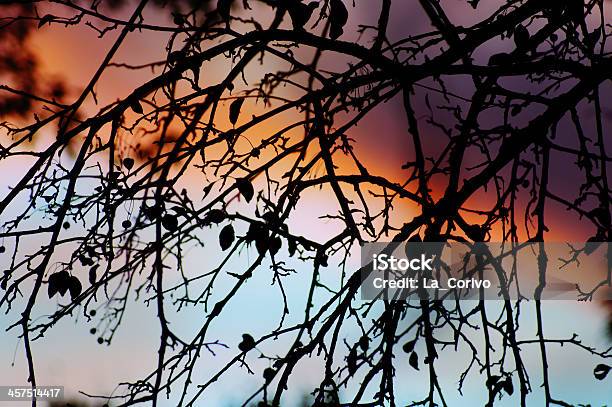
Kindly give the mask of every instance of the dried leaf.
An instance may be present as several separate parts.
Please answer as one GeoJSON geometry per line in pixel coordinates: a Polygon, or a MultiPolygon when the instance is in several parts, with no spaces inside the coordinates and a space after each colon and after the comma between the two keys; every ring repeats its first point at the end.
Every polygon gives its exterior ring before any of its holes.
{"type": "Polygon", "coordinates": [[[603,380],[607,375],[611,369],[611,367],[607,365],[603,364],[598,364],[594,369],[594,374],[595,378],[599,380],[603,380]]]}
{"type": "Polygon", "coordinates": [[[515,44],[516,44],[517,48],[526,48],[529,44],[530,35],[528,30],[523,25],[519,25],[515,28],[513,36],[515,44]]]}
{"type": "Polygon", "coordinates": [[[266,235],[259,238],[255,241],[256,248],[260,256],[265,254],[269,247],[269,239],[266,232],[266,235]]]}
{"type": "Polygon", "coordinates": [[[348,20],[348,11],[342,0],[331,0],[330,5],[330,13],[329,17],[330,21],[330,30],[329,34],[331,39],[336,39],[344,33],[343,29],[348,20]]]}
{"type": "Polygon", "coordinates": [[[81,294],[82,290],[82,285],[80,281],[77,277],[73,276],[72,276],[68,278],[67,284],[70,294],[70,296],[73,301],[81,294]]]}
{"type": "Polygon", "coordinates": [[[222,250],[227,250],[232,244],[235,238],[235,234],[234,229],[232,225],[226,225],[221,231],[219,237],[219,242],[222,250]]]}
{"type": "Polygon", "coordinates": [[[289,238],[291,239],[288,239],[288,250],[289,254],[291,257],[294,256],[297,250],[297,242],[293,239],[289,238]]]}
{"type": "Polygon", "coordinates": [[[135,99],[132,99],[130,102],[130,107],[134,112],[139,114],[143,114],[143,108],[139,100],[135,99]]]}
{"type": "Polygon", "coordinates": [[[276,372],[273,368],[267,367],[269,368],[264,369],[263,374],[263,378],[265,379],[266,383],[270,383],[273,379],[276,373],[276,372]]]}
{"type": "Polygon", "coordinates": [[[235,125],[239,117],[242,105],[244,102],[244,98],[238,98],[233,101],[230,105],[229,112],[229,119],[233,126],[234,125],[235,125]]]}
{"type": "Polygon", "coordinates": [[[238,346],[239,349],[243,352],[247,352],[255,347],[255,340],[250,334],[246,333],[242,335],[242,340],[238,346]]]}
{"type": "Polygon", "coordinates": [[[299,31],[303,31],[305,26],[310,19],[314,11],[319,5],[319,3],[315,1],[305,4],[298,2],[287,2],[287,10],[291,19],[292,25],[294,30],[299,31]]]}
{"type": "Polygon", "coordinates": [[[357,369],[357,356],[358,356],[355,348],[352,348],[349,353],[347,357],[347,366],[349,373],[350,376],[352,376],[356,373],[357,369]]]}
{"type": "Polygon", "coordinates": [[[161,221],[163,227],[169,231],[172,232],[176,231],[178,228],[178,219],[176,215],[169,214],[165,214],[167,215],[164,215],[161,221]]]}
{"type": "Polygon", "coordinates": [[[134,159],[128,157],[124,159],[123,158],[122,164],[123,162],[123,166],[129,170],[130,170],[133,168],[134,164],[134,159]]]}
{"type": "Polygon", "coordinates": [[[51,298],[57,293],[59,292],[59,284],[60,286],[58,273],[54,273],[49,276],[48,283],[48,297],[51,298]]]}
{"type": "Polygon", "coordinates": [[[508,395],[512,395],[514,391],[514,389],[511,377],[509,377],[504,381],[503,386],[503,388],[506,392],[508,395]]]}
{"type": "MultiPolygon", "coordinates": [[[[70,275],[67,271],[63,270],[57,273],[56,274],[56,281],[55,279],[57,290],[62,297],[68,292],[69,286],[68,282],[70,278],[70,275]]],[[[51,276],[50,279],[51,281],[51,276]]]]}
{"type": "Polygon", "coordinates": [[[415,339],[411,341],[405,343],[402,348],[404,352],[409,353],[413,351],[417,340],[415,339]]]}
{"type": "Polygon", "coordinates": [[[225,212],[223,210],[219,209],[211,209],[204,218],[204,223],[209,224],[211,223],[218,224],[225,220],[226,216],[225,212]]]}
{"type": "Polygon", "coordinates": [[[252,184],[249,180],[245,178],[241,178],[236,181],[236,185],[240,193],[245,199],[248,202],[250,202],[254,195],[254,188],[252,184]]]}
{"type": "Polygon", "coordinates": [[[89,271],[88,279],[90,284],[92,285],[96,283],[97,279],[97,277],[96,273],[99,266],[98,265],[94,265],[96,266],[91,267],[89,271]]]}
{"type": "Polygon", "coordinates": [[[492,389],[495,384],[497,384],[501,377],[501,376],[496,375],[489,376],[491,377],[487,379],[486,384],[487,388],[492,389]]]}
{"type": "Polygon", "coordinates": [[[368,350],[369,346],[369,338],[366,336],[362,336],[359,341],[359,345],[362,350],[364,352],[368,350]]]}
{"type": "Polygon", "coordinates": [[[409,357],[409,362],[410,366],[414,368],[415,370],[419,370],[418,361],[418,356],[416,352],[412,352],[409,357]]]}
{"type": "Polygon", "coordinates": [[[269,249],[271,255],[276,255],[282,246],[282,241],[280,237],[277,236],[270,240],[269,249]]]}

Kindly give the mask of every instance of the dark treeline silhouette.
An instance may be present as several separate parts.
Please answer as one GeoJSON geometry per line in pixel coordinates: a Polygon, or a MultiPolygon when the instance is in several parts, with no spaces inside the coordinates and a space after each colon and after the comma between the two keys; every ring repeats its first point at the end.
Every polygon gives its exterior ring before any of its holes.
{"type": "MultiPolygon", "coordinates": [[[[151,405],[203,406],[218,381],[238,370],[256,375],[261,384],[255,392],[240,395],[245,405],[279,406],[308,359],[320,360],[318,384],[309,390],[313,406],[455,405],[448,391],[465,390],[464,398],[524,406],[535,392],[546,406],[589,403],[590,393],[562,401],[551,375],[550,349],[594,361],[589,376],[605,389],[611,350],[592,347],[568,325],[566,337],[548,336],[543,302],[515,300],[488,307],[484,302],[372,302],[359,299],[360,272],[348,265],[349,255],[363,243],[417,241],[502,242],[545,241],[561,228],[587,234],[581,239],[604,243],[610,239],[609,139],[612,65],[608,2],[599,0],[417,1],[367,0],[217,0],[93,0],[19,1],[2,1],[0,13],[0,165],[23,168],[17,179],[3,179],[0,207],[2,265],[0,306],[14,319],[9,331],[18,331],[28,368],[23,377],[37,387],[37,356],[31,347],[61,320],[79,315],[97,328],[90,328],[100,344],[111,345],[131,300],[145,301],[157,318],[159,337],[155,367],[133,383],[124,383],[105,401],[114,406],[151,405]],[[35,34],[78,27],[94,31],[103,43],[99,67],[85,83],[73,84],[70,75],[48,78],[32,40],[35,34]],[[240,339],[213,336],[214,326],[234,323],[227,311],[259,275],[272,275],[265,290],[279,294],[281,314],[267,334],[256,335],[248,327],[240,339]],[[405,130],[392,136],[405,154],[394,175],[378,173],[368,152],[376,142],[354,136],[356,129],[383,109],[393,109],[405,130]],[[117,57],[132,35],[167,35],[166,43],[150,43],[163,58],[139,66],[125,63],[117,57]],[[336,226],[333,236],[304,234],[295,223],[309,212],[304,203],[313,196],[329,205],[319,224],[336,226]],[[101,103],[101,77],[136,71],[147,79],[101,103]],[[204,315],[192,335],[177,331],[171,322],[192,306],[204,315]],[[296,275],[308,277],[301,293],[303,308],[289,307],[285,287],[296,275]],[[418,399],[405,400],[404,366],[418,373],[418,399]],[[455,24],[450,9],[472,13],[470,24],[455,24]],[[213,252],[195,271],[186,266],[188,259],[213,252]],[[519,323],[521,315],[534,314],[536,333],[519,323]],[[406,15],[402,34],[390,30],[396,15],[406,15]],[[467,355],[465,366],[447,360],[460,349],[467,355]],[[213,365],[216,371],[202,381],[200,368],[213,365]],[[57,302],[54,312],[41,318],[42,307],[57,302]],[[447,389],[441,379],[452,372],[454,389],[447,389]],[[238,258],[249,264],[241,270],[228,266],[238,258]],[[428,29],[410,33],[412,23],[428,29]],[[329,284],[329,274],[337,275],[338,284],[329,284]],[[369,24],[358,20],[365,15],[374,16],[369,24]],[[220,353],[233,355],[217,363],[220,353]]],[[[588,300],[599,290],[610,289],[611,275],[580,297],[588,300]]]]}

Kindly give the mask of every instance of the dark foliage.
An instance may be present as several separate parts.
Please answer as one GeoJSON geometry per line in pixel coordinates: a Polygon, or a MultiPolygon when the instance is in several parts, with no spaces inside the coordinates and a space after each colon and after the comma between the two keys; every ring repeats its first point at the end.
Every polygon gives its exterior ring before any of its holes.
{"type": "MultiPolygon", "coordinates": [[[[588,374],[608,386],[611,351],[593,348],[572,332],[561,338],[547,337],[541,302],[507,301],[494,311],[482,302],[449,304],[438,301],[372,303],[359,300],[360,273],[347,269],[349,254],[363,242],[444,241],[544,241],[559,222],[569,228],[587,225],[591,237],[584,254],[610,238],[609,142],[612,65],[608,3],[600,0],[513,0],[492,2],[454,1],[474,12],[472,24],[458,25],[449,17],[450,1],[332,0],[311,1],[240,0],[58,1],[49,13],[45,2],[3,1],[0,12],[0,163],[22,163],[23,156],[31,160],[18,179],[3,179],[0,200],[2,274],[0,306],[16,318],[10,329],[20,330],[32,386],[37,386],[36,358],[31,345],[61,320],[78,314],[100,325],[89,330],[98,343],[111,345],[133,293],[153,307],[160,325],[156,367],[136,383],[123,383],[113,395],[112,405],[158,404],[169,394],[178,405],[204,405],[205,394],[232,369],[242,369],[261,381],[253,394],[239,394],[245,405],[278,406],[305,359],[321,358],[321,376],[311,392],[314,406],[449,405],[440,378],[450,367],[446,359],[460,348],[469,358],[454,381],[462,391],[467,377],[476,377],[489,407],[501,400],[525,407],[529,393],[542,392],[547,405],[569,406],[575,402],[556,399],[554,383],[549,380],[549,348],[557,347],[598,360],[588,374]],[[73,90],[68,78],[45,78],[29,41],[36,32],[76,26],[94,30],[101,39],[116,38],[90,80],[73,90]],[[211,333],[252,280],[265,272],[282,301],[280,318],[267,333],[244,333],[241,338],[217,338],[211,333]],[[395,108],[398,122],[405,123],[406,131],[396,136],[406,154],[393,177],[364,162],[372,141],[355,141],[354,129],[384,107],[395,108]],[[116,60],[127,37],[136,33],[168,35],[163,60],[135,67],[116,60]],[[141,72],[145,80],[102,106],[97,98],[101,76],[115,69],[141,72]],[[315,191],[332,209],[319,217],[320,225],[336,225],[333,237],[320,232],[313,238],[297,230],[296,219],[308,223],[302,200],[315,191]],[[398,400],[400,363],[421,376],[419,400],[398,400]],[[192,336],[175,331],[171,321],[186,307],[197,307],[204,317],[192,336]],[[427,31],[390,33],[392,13],[421,16],[427,31]],[[285,287],[294,276],[306,274],[302,308],[289,307],[285,287]],[[212,365],[221,351],[234,355],[203,383],[193,383],[200,364],[212,365]],[[525,358],[526,349],[538,351],[542,385],[532,382],[525,358]],[[519,313],[535,312],[538,333],[522,335],[519,313]],[[185,270],[186,256],[199,256],[211,249],[220,257],[206,257],[197,270],[185,270]],[[375,25],[356,25],[359,6],[376,13],[375,25]],[[55,313],[40,318],[39,304],[56,301],[55,313]],[[238,257],[249,264],[238,271],[227,266],[238,257]],[[219,79],[213,73],[219,60],[228,68],[219,79]],[[157,13],[167,18],[164,24],[142,17],[157,13]],[[553,209],[564,209],[563,222],[553,220],[553,209]],[[188,177],[197,178],[197,188],[186,187],[188,177]],[[415,209],[410,215],[397,209],[404,205],[415,209]],[[337,275],[337,284],[329,284],[329,274],[337,275]]],[[[610,287],[611,277],[580,299],[610,287]]]]}

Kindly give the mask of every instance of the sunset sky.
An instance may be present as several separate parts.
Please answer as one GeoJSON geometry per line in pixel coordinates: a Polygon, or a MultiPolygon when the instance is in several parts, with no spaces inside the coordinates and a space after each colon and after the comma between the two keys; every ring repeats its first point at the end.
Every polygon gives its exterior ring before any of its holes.
{"type": "MultiPolygon", "coordinates": [[[[64,384],[68,395],[75,396],[78,389],[93,394],[110,394],[117,383],[139,378],[155,368],[159,328],[152,304],[150,309],[132,298],[128,312],[110,347],[98,345],[88,330],[96,324],[84,322],[81,314],[64,320],[34,344],[39,384],[64,384]]],[[[54,23],[36,30],[29,42],[40,61],[38,75],[48,81],[60,78],[67,81],[71,101],[93,75],[119,33],[115,30],[100,39],[97,32],[83,24],[66,27],[54,23]]],[[[203,382],[236,354],[241,333],[249,332],[258,338],[274,329],[282,312],[281,296],[276,287],[271,287],[272,272],[261,272],[255,276],[212,328],[210,340],[218,339],[230,347],[216,349],[217,356],[204,355],[195,383],[203,382]]],[[[412,153],[401,97],[397,97],[378,107],[347,134],[355,141],[355,152],[370,172],[398,183],[404,182],[410,173],[400,168],[412,153]]],[[[611,401],[612,391],[592,378],[593,359],[580,352],[566,353],[551,345],[549,357],[553,390],[558,397],[582,401],[581,395],[587,395],[595,407],[611,401]]],[[[606,312],[599,304],[553,301],[543,305],[549,337],[568,337],[568,325],[590,346],[607,347],[610,340],[605,336],[606,312]]],[[[318,239],[338,233],[340,223],[319,218],[324,215],[338,212],[337,203],[330,189],[306,191],[288,226],[300,234],[318,239]]],[[[113,67],[106,71],[96,87],[98,106],[89,96],[81,109],[83,115],[94,115],[104,106],[128,95],[132,90],[161,72],[161,68],[132,70],[113,67]]],[[[137,31],[130,34],[112,62],[137,65],[166,60],[168,33],[137,31]]],[[[206,406],[233,406],[261,385],[260,379],[235,366],[220,382],[205,393],[206,406]]],[[[594,234],[594,229],[560,205],[551,204],[547,213],[547,241],[583,241],[594,234]]],[[[0,333],[0,384],[25,384],[27,372],[22,344],[15,330],[0,333]]],[[[391,40],[431,30],[426,16],[410,2],[395,2],[388,31],[391,40]]],[[[290,384],[287,406],[296,405],[306,391],[318,383],[322,359],[312,358],[303,365],[290,384]]],[[[467,407],[484,404],[485,394],[479,400],[462,397],[456,390],[460,367],[467,363],[459,351],[446,361],[448,372],[440,379],[451,396],[450,405],[467,407]]],[[[566,155],[554,152],[551,188],[563,195],[571,196],[579,188],[577,175],[568,168],[566,155]]],[[[482,2],[477,15],[464,0],[442,1],[453,23],[468,26],[497,8],[498,2],[482,2]]],[[[298,273],[287,279],[286,291],[291,306],[298,310],[304,307],[304,287],[310,283],[309,265],[293,261],[298,273]]],[[[364,1],[358,1],[359,6],[352,10],[344,41],[359,41],[358,24],[375,25],[379,5],[368,7],[364,1]]],[[[28,158],[0,161],[0,196],[4,196],[11,185],[24,174],[29,164],[28,158]]],[[[220,258],[217,247],[213,245],[203,248],[194,246],[185,267],[194,276],[220,258]]],[[[188,308],[171,316],[173,328],[190,335],[201,326],[202,316],[199,308],[188,308]]],[[[407,361],[398,363],[398,375],[407,384],[397,391],[404,400],[417,399],[423,390],[410,384],[418,381],[418,373],[411,369],[407,361]]],[[[224,77],[232,66],[232,61],[217,59],[206,64],[202,74],[210,84],[224,77]]],[[[423,121],[425,149],[434,155],[446,141],[435,128],[423,121]]],[[[198,170],[191,169],[181,181],[195,198],[200,196],[206,181],[198,170]]],[[[285,117],[288,122],[274,121],[258,126],[251,136],[263,138],[282,128],[301,113],[292,112],[285,117]]],[[[269,57],[262,66],[254,65],[246,73],[247,80],[257,81],[264,73],[287,67],[269,57]]],[[[396,204],[393,215],[397,226],[417,215],[418,208],[408,201],[396,204]]],[[[143,15],[148,24],[171,24],[170,11],[148,6],[143,15]]],[[[451,92],[468,96],[473,92],[472,82],[458,75],[445,83],[451,92]]],[[[71,16],[74,12],[61,5],[43,2],[39,6],[39,15],[71,16]]],[[[476,209],[487,209],[495,202],[491,194],[481,192],[466,204],[476,209]]],[[[505,49],[507,43],[500,41],[479,50],[476,60],[486,61],[490,55],[505,49]]],[[[534,312],[526,312],[520,316],[525,335],[534,336],[536,331],[534,312]]],[[[45,293],[36,313],[39,318],[54,311],[58,297],[48,301],[45,293]]],[[[257,253],[253,248],[228,266],[241,271],[257,253]]],[[[240,117],[248,118],[266,108],[248,100],[240,117]]],[[[331,265],[321,277],[330,282],[339,282],[341,270],[331,265]]],[[[346,173],[356,172],[349,158],[337,156],[336,164],[346,173]]],[[[228,102],[215,124],[221,128],[231,128],[227,115],[228,102]]],[[[539,364],[536,345],[525,353],[526,364],[539,364]]],[[[572,131],[569,119],[566,126],[560,126],[559,137],[570,145],[575,142],[564,136],[572,131]]],[[[348,61],[326,57],[323,65],[332,70],[348,61]]],[[[121,18],[128,18],[134,6],[131,2],[127,7],[110,12],[121,18]]],[[[54,138],[51,128],[34,142],[41,147],[54,138]]],[[[444,192],[444,178],[431,182],[435,195],[444,192]]],[[[0,326],[7,326],[15,321],[15,314],[0,315],[0,326]]],[[[236,200],[231,207],[237,211],[251,211],[244,202],[236,200]]],[[[359,251],[357,246],[349,263],[355,269],[359,267],[359,251]]],[[[427,108],[421,96],[416,115],[424,118],[427,108]]],[[[464,395],[482,384],[474,380],[466,384],[464,395]]],[[[612,97],[612,84],[609,80],[600,92],[612,97]]],[[[586,107],[577,106],[586,124],[589,119],[586,107]]],[[[296,90],[284,88],[285,96],[296,97],[300,95],[296,90]]],[[[540,405],[542,394],[531,394],[533,405],[540,405]]],[[[93,17],[85,19],[100,28],[106,24],[93,17]]],[[[465,213],[466,219],[478,224],[480,216],[465,213]]],[[[535,375],[532,380],[532,388],[540,387],[541,378],[535,375]]],[[[279,175],[287,170],[287,163],[273,170],[279,175]]],[[[124,147],[133,145],[133,138],[126,134],[124,147]]],[[[612,111],[608,110],[606,126],[612,126],[612,111]]],[[[223,291],[231,282],[221,281],[217,288],[223,291]]],[[[20,208],[15,205],[5,216],[15,215],[20,208]]],[[[254,366],[267,366],[265,361],[252,360],[254,366]]],[[[501,406],[516,406],[509,397],[501,406]]],[[[0,258],[0,267],[6,266],[9,258],[0,258]]],[[[493,231],[492,241],[499,240],[499,231],[493,231]]],[[[608,7],[608,21],[612,21],[612,9],[608,7]]],[[[262,6],[254,3],[256,16],[262,6]]],[[[39,242],[26,242],[34,249],[39,242]]],[[[216,231],[210,230],[210,237],[216,239],[216,231]]],[[[176,400],[171,400],[162,406],[172,406],[176,400]]],[[[519,233],[522,238],[527,236],[523,228],[519,233]]],[[[499,304],[491,303],[492,313],[499,304]]],[[[291,133],[300,138],[300,130],[291,133]]],[[[261,267],[267,271],[269,261],[261,267]]],[[[262,159],[274,153],[266,152],[262,159]]],[[[381,207],[381,201],[371,207],[381,207]]]]}

